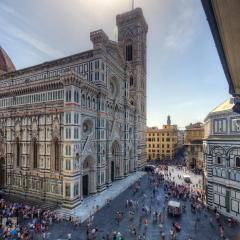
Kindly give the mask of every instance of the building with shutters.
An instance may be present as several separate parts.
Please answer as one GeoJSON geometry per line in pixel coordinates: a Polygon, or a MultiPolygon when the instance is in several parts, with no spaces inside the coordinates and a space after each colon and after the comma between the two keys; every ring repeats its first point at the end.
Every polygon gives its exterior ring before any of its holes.
{"type": "Polygon", "coordinates": [[[161,129],[160,129],[156,127],[149,127],[148,126],[146,136],[147,134],[147,157],[148,161],[153,160],[171,160],[173,159],[178,148],[178,130],[177,125],[172,125],[171,123],[170,116],[168,116],[167,120],[167,124],[163,125],[161,129]]]}
{"type": "Polygon", "coordinates": [[[204,127],[203,123],[198,122],[193,124],[189,124],[186,128],[184,134],[184,145],[186,150],[185,153],[185,159],[186,165],[188,169],[195,169],[202,170],[203,166],[203,145],[204,131],[204,127]]]}

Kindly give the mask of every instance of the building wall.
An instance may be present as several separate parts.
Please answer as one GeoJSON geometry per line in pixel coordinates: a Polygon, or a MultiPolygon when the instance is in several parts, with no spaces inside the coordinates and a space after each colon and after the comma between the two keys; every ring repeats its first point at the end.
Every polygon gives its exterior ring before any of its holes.
{"type": "Polygon", "coordinates": [[[240,115],[229,111],[214,114],[210,113],[206,120],[206,125],[209,129],[207,138],[204,142],[204,150],[207,178],[207,203],[212,209],[216,208],[224,214],[240,220],[240,130],[238,126],[238,120],[240,123],[240,115]],[[223,122],[224,127],[223,128],[219,122],[223,122]]]}
{"type": "Polygon", "coordinates": [[[203,147],[204,129],[203,124],[199,123],[194,123],[196,124],[191,124],[188,126],[186,126],[186,129],[184,135],[184,144],[186,148],[185,160],[187,168],[192,169],[202,169],[203,167],[203,159],[204,161],[203,152],[203,147]]]}
{"type": "MultiPolygon", "coordinates": [[[[115,180],[120,179],[143,166],[146,160],[145,135],[146,109],[142,107],[146,105],[146,95],[142,94],[142,104],[139,109],[137,98],[135,103],[131,104],[131,97],[137,96],[138,89],[130,89],[130,77],[132,73],[136,74],[135,81],[137,86],[141,85],[146,86],[146,72],[138,73],[140,66],[144,66],[146,49],[142,47],[143,54],[139,53],[138,44],[131,46],[138,50],[133,52],[133,60],[126,62],[125,52],[126,44],[121,38],[118,42],[109,41],[107,35],[101,30],[90,33],[90,37],[93,44],[93,50],[39,65],[12,73],[0,76],[0,174],[4,176],[0,184],[12,192],[38,198],[51,200],[62,203],[67,207],[78,205],[83,197],[103,190],[115,180]]],[[[135,28],[136,24],[142,31],[135,31],[132,36],[132,44],[135,44],[134,39],[141,39],[142,46],[146,45],[147,26],[140,8],[117,17],[120,36],[126,34],[128,27],[135,28]]]]}
{"type": "Polygon", "coordinates": [[[147,144],[148,160],[161,159],[159,160],[168,159],[173,159],[178,145],[178,133],[176,125],[163,125],[163,129],[153,128],[148,128],[147,131],[147,144]]]}

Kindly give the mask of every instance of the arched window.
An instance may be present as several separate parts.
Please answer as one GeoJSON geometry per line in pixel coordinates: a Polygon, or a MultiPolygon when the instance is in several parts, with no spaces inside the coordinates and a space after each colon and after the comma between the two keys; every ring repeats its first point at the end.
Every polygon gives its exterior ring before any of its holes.
{"type": "Polygon", "coordinates": [[[38,148],[36,139],[33,139],[33,167],[34,169],[38,168],[38,148]]]}
{"type": "Polygon", "coordinates": [[[239,167],[240,169],[240,157],[236,157],[235,162],[236,160],[236,167],[239,167]]]}
{"type": "Polygon", "coordinates": [[[16,159],[17,161],[16,162],[18,168],[20,165],[20,143],[19,138],[16,138],[16,159]]]}
{"type": "Polygon", "coordinates": [[[59,154],[60,156],[59,152],[60,148],[59,150],[59,142],[57,138],[54,140],[54,169],[55,171],[59,171],[60,169],[60,158],[59,154]]]}
{"type": "Polygon", "coordinates": [[[130,86],[133,86],[134,84],[133,76],[130,76],[130,86]]]}
{"type": "Polygon", "coordinates": [[[127,44],[126,47],[126,61],[132,61],[132,44],[127,44]]]}

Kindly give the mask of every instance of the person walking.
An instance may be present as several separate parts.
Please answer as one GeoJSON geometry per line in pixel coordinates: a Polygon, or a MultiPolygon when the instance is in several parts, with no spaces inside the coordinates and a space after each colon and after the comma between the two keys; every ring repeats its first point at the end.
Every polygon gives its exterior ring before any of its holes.
{"type": "Polygon", "coordinates": [[[68,236],[68,240],[71,240],[72,238],[72,237],[71,233],[68,233],[67,238],[68,236]]]}

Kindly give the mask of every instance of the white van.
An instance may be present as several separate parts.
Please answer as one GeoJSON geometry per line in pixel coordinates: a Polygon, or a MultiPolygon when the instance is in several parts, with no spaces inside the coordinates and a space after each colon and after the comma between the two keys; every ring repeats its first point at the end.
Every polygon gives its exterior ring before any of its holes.
{"type": "Polygon", "coordinates": [[[172,214],[174,216],[181,215],[182,213],[182,207],[180,202],[171,200],[168,202],[168,208],[167,208],[168,210],[168,214],[172,214]]]}

